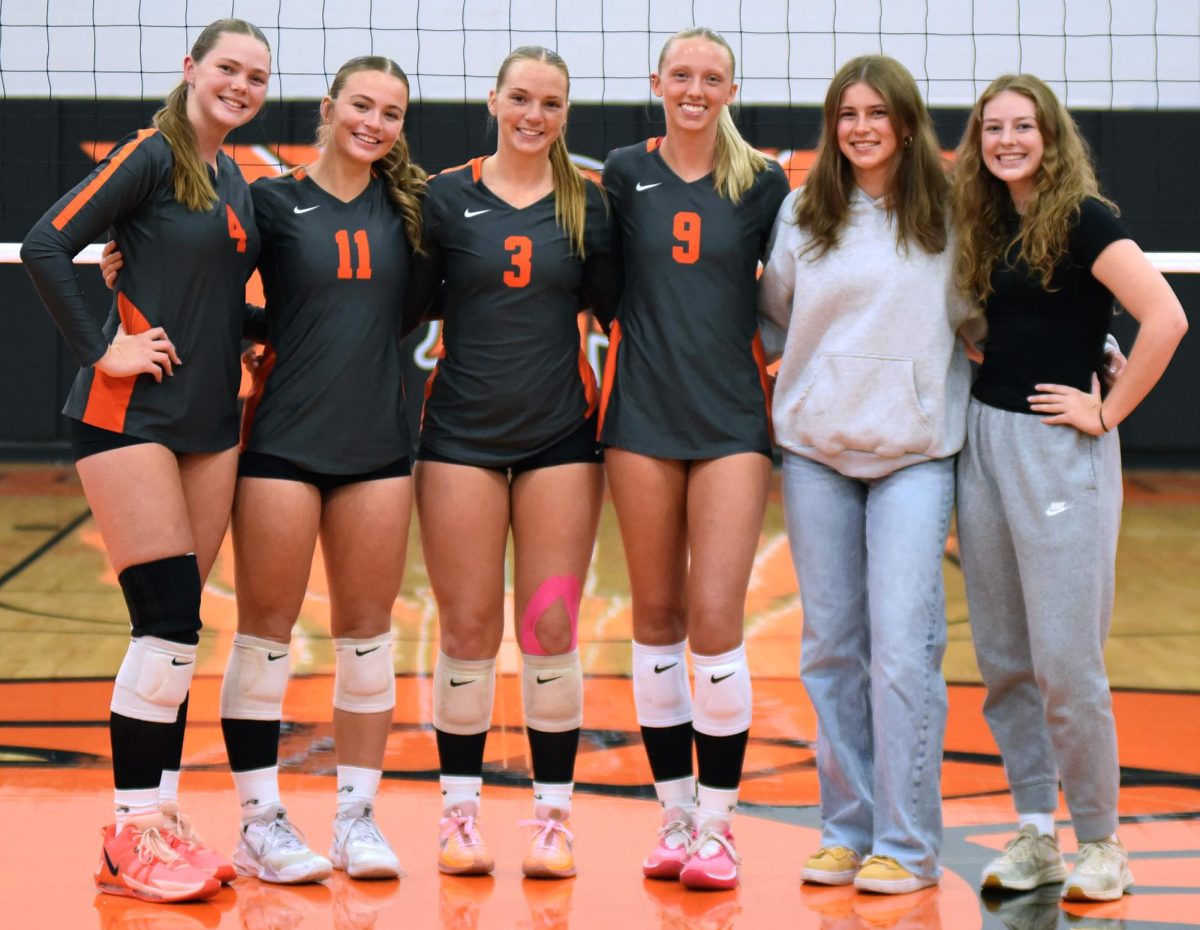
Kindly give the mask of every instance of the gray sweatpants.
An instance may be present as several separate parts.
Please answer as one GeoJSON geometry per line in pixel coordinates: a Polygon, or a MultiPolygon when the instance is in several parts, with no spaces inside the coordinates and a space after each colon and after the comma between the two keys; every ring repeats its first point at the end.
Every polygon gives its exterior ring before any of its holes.
{"type": "Polygon", "coordinates": [[[1115,728],[1103,654],[1112,614],[1116,548],[1122,499],[1119,441],[1116,432],[1093,438],[1068,426],[1042,424],[1039,416],[1000,410],[971,399],[966,444],[959,458],[957,481],[958,532],[975,651],[987,692],[983,711],[1001,752],[1018,813],[1054,812],[1060,778],[1079,841],[1104,839],[1116,831],[1119,772],[1115,728]]]}

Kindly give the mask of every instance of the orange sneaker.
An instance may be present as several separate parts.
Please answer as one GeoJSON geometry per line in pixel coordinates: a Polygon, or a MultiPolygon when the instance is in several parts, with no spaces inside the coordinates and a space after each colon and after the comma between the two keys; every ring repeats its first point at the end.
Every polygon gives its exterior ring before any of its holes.
{"type": "Polygon", "coordinates": [[[236,871],[231,860],[212,849],[197,834],[190,821],[173,802],[167,802],[160,807],[164,818],[163,835],[176,853],[188,862],[199,869],[210,872],[221,884],[230,884],[236,877],[236,871]]]}
{"type": "Polygon", "coordinates": [[[477,828],[477,821],[475,817],[456,808],[448,812],[440,821],[438,869],[442,874],[459,875],[486,875],[494,870],[494,861],[477,828]]]}
{"type": "Polygon", "coordinates": [[[528,878],[558,879],[571,877],[576,874],[573,852],[573,835],[567,825],[566,817],[561,811],[553,810],[549,818],[521,821],[521,825],[535,827],[528,850],[522,862],[522,872],[528,878]]]}
{"type": "Polygon", "coordinates": [[[104,893],[132,897],[145,901],[169,903],[206,899],[216,894],[222,885],[210,872],[201,870],[176,853],[163,833],[165,822],[161,812],[129,819],[120,834],[112,824],[102,830],[102,850],[94,877],[97,888],[104,893]]]}

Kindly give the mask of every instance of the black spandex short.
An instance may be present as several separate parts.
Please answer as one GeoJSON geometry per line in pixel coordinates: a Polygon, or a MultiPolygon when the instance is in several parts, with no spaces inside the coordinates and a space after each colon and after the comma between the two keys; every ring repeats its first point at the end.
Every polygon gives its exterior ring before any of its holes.
{"type": "Polygon", "coordinates": [[[411,465],[408,457],[404,457],[380,468],[368,472],[353,474],[329,474],[312,471],[296,465],[283,458],[264,453],[248,451],[239,455],[238,476],[287,480],[310,484],[323,493],[350,484],[399,477],[410,477],[411,465]]]}
{"type": "Polygon", "coordinates": [[[534,454],[506,465],[482,465],[446,456],[424,446],[418,449],[417,460],[484,468],[513,476],[538,469],[568,464],[603,464],[603,449],[597,441],[597,419],[594,415],[585,421],[579,429],[558,442],[534,454]]]}
{"type": "Polygon", "coordinates": [[[93,426],[75,418],[68,418],[71,450],[75,462],[92,455],[128,446],[150,443],[151,440],[116,432],[93,426]]]}

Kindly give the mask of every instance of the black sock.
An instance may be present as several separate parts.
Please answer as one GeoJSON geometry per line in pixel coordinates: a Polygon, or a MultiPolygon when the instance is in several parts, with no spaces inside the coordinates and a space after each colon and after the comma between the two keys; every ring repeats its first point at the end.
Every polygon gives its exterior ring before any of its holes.
{"type": "Polygon", "coordinates": [[[281,720],[256,720],[221,718],[221,725],[231,770],[235,772],[253,771],[277,765],[281,720]]]}
{"type": "Polygon", "coordinates": [[[483,761],[487,732],[465,735],[452,734],[435,729],[441,774],[454,776],[477,777],[482,774],[483,761]]]}
{"type": "Polygon", "coordinates": [[[642,738],[655,782],[669,781],[693,776],[692,749],[693,731],[691,722],[668,727],[641,727],[642,738]]]}
{"type": "Polygon", "coordinates": [[[694,735],[698,767],[698,783],[711,788],[732,790],[738,788],[740,783],[748,739],[748,730],[729,736],[710,736],[695,731],[694,735]]]}
{"type": "Polygon", "coordinates": [[[158,788],[171,744],[174,724],[151,722],[125,716],[116,712],[110,712],[110,739],[114,784],[118,790],[133,790],[151,788],[158,788]]]}
{"type": "Polygon", "coordinates": [[[575,764],[579,741],[580,729],[576,728],[563,732],[548,732],[526,727],[529,742],[533,772],[533,780],[548,784],[561,784],[573,782],[575,764]]]}

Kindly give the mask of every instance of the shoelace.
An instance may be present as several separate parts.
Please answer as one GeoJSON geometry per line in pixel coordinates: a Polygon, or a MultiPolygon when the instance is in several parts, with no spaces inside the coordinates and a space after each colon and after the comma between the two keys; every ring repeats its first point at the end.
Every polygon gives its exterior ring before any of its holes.
{"type": "Polygon", "coordinates": [[[1099,841],[1081,844],[1076,864],[1076,871],[1103,872],[1108,870],[1108,859],[1116,852],[1116,844],[1109,841],[1099,841]]]}
{"type": "Polygon", "coordinates": [[[286,815],[281,811],[275,818],[266,825],[266,836],[271,844],[277,848],[287,851],[303,850],[306,844],[300,831],[286,819],[286,815]]]}
{"type": "Polygon", "coordinates": [[[1037,852],[1038,838],[1030,833],[1020,833],[1005,844],[1005,852],[1013,861],[1024,861],[1035,857],[1037,852]]]}
{"type": "Polygon", "coordinates": [[[864,863],[864,867],[869,864],[877,862],[882,863],[894,870],[899,870],[902,868],[897,860],[892,857],[881,855],[874,855],[869,857],[866,863],[864,863]]]}
{"type": "Polygon", "coordinates": [[[710,830],[704,830],[694,839],[688,849],[689,856],[697,856],[705,844],[711,841],[722,847],[735,864],[741,864],[742,860],[726,834],[710,830]]]}
{"type": "Polygon", "coordinates": [[[364,814],[354,819],[348,828],[347,839],[382,848],[390,848],[379,830],[377,825],[369,814],[364,814]]]}
{"type": "Polygon", "coordinates": [[[171,847],[168,841],[162,834],[157,827],[148,827],[142,831],[135,848],[135,853],[141,861],[148,864],[156,858],[168,866],[182,864],[183,860],[171,847]]]}
{"type": "Polygon", "coordinates": [[[536,828],[535,841],[542,846],[551,846],[555,833],[562,833],[568,843],[573,843],[573,833],[562,821],[555,819],[540,820],[536,819],[519,821],[519,826],[530,826],[536,828]]]}
{"type": "Polygon", "coordinates": [[[818,858],[827,855],[834,858],[843,858],[837,852],[838,849],[846,850],[846,847],[820,847],[817,851],[814,858],[818,858]]]}
{"type": "Polygon", "coordinates": [[[189,818],[180,811],[175,811],[173,817],[168,817],[166,825],[169,832],[191,850],[203,845],[203,841],[195,830],[189,818]]]}
{"type": "Polygon", "coordinates": [[[680,835],[684,841],[677,846],[687,846],[692,842],[693,836],[691,824],[681,819],[675,819],[665,823],[658,831],[658,835],[663,845],[669,848],[673,848],[668,841],[674,835],[680,835]]]}
{"type": "Polygon", "coordinates": [[[452,833],[456,832],[461,836],[463,846],[473,846],[482,845],[482,838],[476,829],[474,816],[458,813],[443,818],[439,821],[439,825],[442,830],[442,840],[447,839],[452,833]]]}

